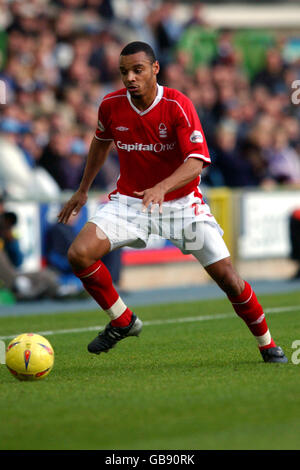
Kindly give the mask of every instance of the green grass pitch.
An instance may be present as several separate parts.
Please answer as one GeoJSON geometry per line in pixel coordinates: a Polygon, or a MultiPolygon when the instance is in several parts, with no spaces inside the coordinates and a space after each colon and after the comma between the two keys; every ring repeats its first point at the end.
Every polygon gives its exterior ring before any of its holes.
{"type": "Polygon", "coordinates": [[[234,314],[228,301],[224,299],[198,302],[141,307],[134,310],[146,324],[140,338],[127,338],[106,355],[94,356],[87,352],[86,345],[97,333],[86,328],[106,324],[107,318],[102,311],[0,318],[1,337],[8,343],[7,336],[29,331],[38,332],[53,331],[47,335],[55,350],[55,364],[50,376],[38,382],[18,382],[8,371],[5,365],[0,365],[0,449],[14,450],[63,449],[167,450],[192,449],[300,449],[300,366],[292,363],[292,343],[300,338],[300,315],[299,292],[280,295],[265,295],[259,297],[266,310],[269,327],[276,342],[283,347],[289,360],[288,364],[263,364],[256,343],[243,322],[234,314]]]}

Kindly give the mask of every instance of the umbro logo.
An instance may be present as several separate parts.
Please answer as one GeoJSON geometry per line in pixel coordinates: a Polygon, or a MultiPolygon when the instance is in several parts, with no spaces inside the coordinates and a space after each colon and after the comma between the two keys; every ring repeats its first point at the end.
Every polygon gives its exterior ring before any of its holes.
{"type": "Polygon", "coordinates": [[[116,130],[121,131],[128,131],[129,129],[129,128],[121,126],[117,127],[116,126],[116,130]]]}

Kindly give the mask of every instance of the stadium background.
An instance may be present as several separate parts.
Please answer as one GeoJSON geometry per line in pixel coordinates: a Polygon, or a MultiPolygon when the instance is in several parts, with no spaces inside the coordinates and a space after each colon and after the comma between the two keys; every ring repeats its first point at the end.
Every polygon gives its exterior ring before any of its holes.
{"type": "MultiPolygon", "coordinates": [[[[181,90],[192,99],[199,114],[208,142],[213,164],[204,174],[201,187],[214,214],[224,230],[224,237],[242,275],[256,279],[266,278],[289,279],[297,270],[297,264],[290,256],[289,216],[300,206],[300,106],[292,97],[297,91],[293,85],[300,77],[300,9],[296,1],[259,4],[244,2],[229,5],[224,2],[179,2],[103,0],[32,0],[25,2],[1,0],[0,5],[0,78],[6,87],[6,102],[0,106],[0,188],[5,194],[5,209],[17,213],[18,223],[15,229],[24,255],[23,263],[18,269],[22,272],[42,269],[46,265],[45,250],[47,228],[55,222],[60,205],[78,185],[89,143],[94,131],[97,107],[105,94],[121,86],[118,74],[118,58],[121,47],[129,41],[138,39],[149,42],[154,48],[161,65],[160,83],[181,90]]],[[[201,284],[208,281],[205,273],[191,257],[185,257],[163,240],[154,240],[146,250],[123,249],[120,287],[126,291],[157,287],[201,284]]],[[[99,200],[104,201],[105,195],[114,185],[118,172],[116,156],[113,151],[104,168],[93,186],[89,202],[75,225],[80,228],[99,200]]],[[[0,303],[14,302],[13,297],[2,292],[0,303]]]]}
{"type": "MultiPolygon", "coordinates": [[[[0,0],[0,100],[3,104],[4,82],[7,102],[0,107],[0,193],[4,190],[5,210],[18,213],[18,222],[15,231],[25,256],[20,271],[26,272],[36,268],[36,283],[45,271],[46,228],[54,222],[60,205],[71,194],[81,172],[88,144],[95,127],[95,112],[103,94],[118,86],[117,61],[123,43],[136,38],[153,41],[164,70],[159,82],[178,87],[192,97],[204,125],[214,163],[203,179],[202,189],[223,229],[237,265],[250,281],[264,308],[272,334],[289,359],[289,364],[264,365],[247,329],[232,310],[223,292],[213,283],[207,283],[204,270],[188,258],[179,259],[169,246],[155,246],[143,251],[123,251],[122,288],[121,297],[143,320],[145,326],[141,339],[124,341],[112,352],[98,357],[88,354],[86,346],[107,320],[96,304],[88,299],[16,301],[8,291],[0,291],[0,448],[6,450],[105,450],[97,458],[126,449],[131,450],[172,449],[179,454],[181,449],[238,450],[284,450],[299,449],[300,420],[299,373],[300,354],[299,281],[291,280],[297,269],[296,261],[290,259],[289,216],[299,205],[299,50],[300,11],[298,1],[246,2],[206,2],[198,8],[188,1],[172,3],[144,0],[33,0],[24,1],[0,0]],[[25,331],[39,332],[49,339],[55,351],[55,367],[45,382],[17,382],[5,367],[5,347],[12,338],[25,331]],[[273,73],[266,69],[266,55],[271,60],[273,73]],[[159,259],[159,263],[149,264],[149,259],[159,259]]],[[[87,207],[79,214],[78,230],[99,198],[103,199],[119,173],[113,153],[96,182],[87,207]]],[[[269,463],[271,452],[251,453],[255,464],[265,456],[269,463]]],[[[0,239],[0,276],[3,244],[0,239]]],[[[282,456],[286,462],[287,455],[277,451],[276,459],[282,456]]],[[[232,458],[232,453],[223,453],[216,456],[232,458]]],[[[70,463],[71,453],[61,453],[70,463]]]]}

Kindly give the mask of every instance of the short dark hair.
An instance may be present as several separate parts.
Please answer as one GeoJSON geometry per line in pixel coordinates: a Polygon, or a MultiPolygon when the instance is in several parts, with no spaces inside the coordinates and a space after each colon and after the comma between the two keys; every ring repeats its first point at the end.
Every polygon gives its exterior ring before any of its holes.
{"type": "Polygon", "coordinates": [[[125,56],[133,54],[140,52],[144,52],[149,58],[151,63],[154,63],[156,60],[155,54],[151,46],[148,44],[144,42],[139,41],[135,41],[126,45],[122,50],[120,54],[121,56],[125,56]]]}

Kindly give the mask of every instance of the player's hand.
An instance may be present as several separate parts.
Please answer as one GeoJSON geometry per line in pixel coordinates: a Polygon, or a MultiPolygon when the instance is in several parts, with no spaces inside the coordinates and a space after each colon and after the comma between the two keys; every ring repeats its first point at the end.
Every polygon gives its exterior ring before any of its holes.
{"type": "Polygon", "coordinates": [[[140,197],[144,197],[142,203],[143,207],[142,212],[146,212],[151,203],[151,210],[149,211],[153,212],[155,203],[159,205],[159,212],[162,213],[162,206],[164,201],[164,197],[166,192],[164,188],[159,184],[158,184],[153,187],[142,191],[134,191],[134,194],[140,197]]]}
{"type": "Polygon", "coordinates": [[[71,215],[77,215],[82,207],[87,202],[88,196],[86,192],[81,192],[83,191],[77,190],[65,205],[58,215],[58,222],[60,222],[66,224],[68,221],[71,215]]]}

